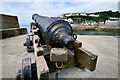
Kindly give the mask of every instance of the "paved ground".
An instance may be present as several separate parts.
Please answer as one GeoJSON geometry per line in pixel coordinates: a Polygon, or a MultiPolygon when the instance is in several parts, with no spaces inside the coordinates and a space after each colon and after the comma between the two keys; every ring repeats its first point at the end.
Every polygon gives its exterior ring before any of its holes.
{"type": "MultiPolygon", "coordinates": [[[[78,36],[78,40],[80,40],[83,44],[83,48],[84,48],[92,52],[93,53],[98,55],[98,59],[97,66],[95,71],[91,72],[88,69],[82,70],[76,67],[71,67],[60,71],[59,77],[64,78],[117,78],[118,76],[118,39],[117,37],[109,36],[78,36]]],[[[3,67],[1,68],[0,69],[0,73],[2,68],[2,75],[1,74],[0,77],[5,78],[14,78],[15,76],[16,71],[20,68],[22,64],[21,63],[23,58],[27,57],[31,57],[34,62],[33,54],[31,53],[28,54],[25,47],[24,48],[23,44],[25,41],[25,35],[16,37],[9,38],[5,38],[7,39],[0,40],[0,43],[2,42],[2,44],[0,44],[0,48],[0,52],[2,53],[0,57],[0,67],[3,67]]],[[[55,76],[55,73],[51,73],[50,76],[53,77],[55,76]]]]}

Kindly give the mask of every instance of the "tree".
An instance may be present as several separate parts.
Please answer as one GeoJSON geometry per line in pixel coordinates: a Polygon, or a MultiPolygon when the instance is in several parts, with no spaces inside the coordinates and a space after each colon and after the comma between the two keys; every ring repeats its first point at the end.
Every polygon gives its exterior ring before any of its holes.
{"type": "Polygon", "coordinates": [[[104,13],[99,15],[99,20],[104,22],[105,25],[105,21],[108,20],[109,20],[109,16],[106,14],[104,13]]]}

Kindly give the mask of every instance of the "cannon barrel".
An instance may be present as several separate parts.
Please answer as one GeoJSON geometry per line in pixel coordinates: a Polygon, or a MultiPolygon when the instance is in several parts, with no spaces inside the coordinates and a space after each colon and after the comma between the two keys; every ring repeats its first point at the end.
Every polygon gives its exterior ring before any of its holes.
{"type": "Polygon", "coordinates": [[[73,37],[73,32],[72,28],[68,22],[61,19],[56,19],[43,16],[41,16],[37,14],[34,14],[33,13],[32,18],[37,24],[37,28],[39,29],[39,33],[37,34],[41,34],[45,43],[53,47],[65,47],[69,49],[72,48],[74,48],[74,45],[75,41],[73,37]]]}

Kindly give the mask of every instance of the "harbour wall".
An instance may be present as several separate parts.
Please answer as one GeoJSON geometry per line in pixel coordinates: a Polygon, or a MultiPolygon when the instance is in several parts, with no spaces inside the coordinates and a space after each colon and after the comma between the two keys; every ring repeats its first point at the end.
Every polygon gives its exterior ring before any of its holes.
{"type": "Polygon", "coordinates": [[[94,25],[92,26],[86,25],[72,24],[71,25],[73,29],[73,30],[86,31],[108,31],[106,32],[112,31],[116,31],[120,32],[120,27],[118,26],[114,26],[110,25],[112,26],[104,25],[98,25],[100,26],[94,25]]]}
{"type": "Polygon", "coordinates": [[[0,14],[0,37],[1,39],[9,37],[17,36],[23,34],[27,34],[28,33],[27,28],[21,28],[19,27],[18,18],[17,16],[8,15],[2,14],[0,14]]]}

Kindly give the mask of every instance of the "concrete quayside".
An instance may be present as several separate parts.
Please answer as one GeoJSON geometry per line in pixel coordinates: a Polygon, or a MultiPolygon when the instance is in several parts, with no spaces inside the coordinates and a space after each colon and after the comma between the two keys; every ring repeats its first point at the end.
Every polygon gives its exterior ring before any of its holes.
{"type": "MultiPolygon", "coordinates": [[[[83,70],[73,66],[73,67],[68,68],[61,70],[59,74],[59,78],[118,78],[118,70],[118,49],[119,49],[118,45],[119,41],[118,42],[119,37],[111,36],[92,36],[84,35],[86,36],[81,35],[80,37],[79,34],[77,39],[82,42],[84,48],[93,53],[98,55],[98,59],[96,69],[95,71],[91,72],[89,70],[85,69],[83,70]]],[[[1,53],[2,51],[1,58],[0,62],[1,60],[0,65],[2,68],[0,72],[2,71],[2,73],[1,77],[4,78],[15,78],[15,74],[17,70],[19,70],[22,66],[22,60],[25,58],[30,57],[32,58],[32,62],[35,62],[34,55],[33,53],[28,53],[23,45],[23,44],[25,41],[25,39],[26,35],[20,35],[22,36],[13,37],[0,40],[0,41],[2,44],[0,46],[2,50],[1,53]]],[[[51,78],[55,78],[55,73],[51,73],[50,76],[51,78]]]]}

